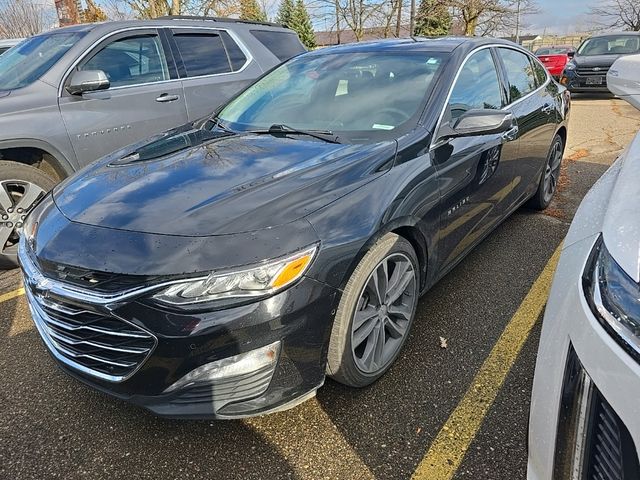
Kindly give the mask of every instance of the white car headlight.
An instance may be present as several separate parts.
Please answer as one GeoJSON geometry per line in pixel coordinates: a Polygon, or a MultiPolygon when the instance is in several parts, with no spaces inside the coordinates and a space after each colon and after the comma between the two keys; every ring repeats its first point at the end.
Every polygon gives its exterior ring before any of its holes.
{"type": "Polygon", "coordinates": [[[208,275],[177,282],[156,293],[152,298],[156,302],[171,306],[178,306],[200,304],[219,300],[238,299],[244,299],[267,296],[285,288],[301,278],[310,265],[318,248],[314,246],[275,260],[267,261],[261,264],[229,271],[212,272],[208,275]]]}
{"type": "Polygon", "coordinates": [[[565,65],[565,70],[575,70],[576,68],[576,64],[571,62],[570,62],[565,65]]]}
{"type": "Polygon", "coordinates": [[[640,360],[640,285],[631,278],[618,264],[609,253],[601,237],[596,244],[591,255],[583,276],[583,285],[587,300],[593,313],[603,326],[631,353],[640,360]]]}

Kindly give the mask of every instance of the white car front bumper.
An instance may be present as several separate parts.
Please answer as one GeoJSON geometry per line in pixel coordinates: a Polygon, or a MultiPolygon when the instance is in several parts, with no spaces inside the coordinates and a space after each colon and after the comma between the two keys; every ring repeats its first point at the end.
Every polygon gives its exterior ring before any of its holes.
{"type": "Polygon", "coordinates": [[[640,442],[640,366],[603,327],[591,311],[582,289],[582,275],[593,247],[598,238],[597,234],[571,244],[563,251],[554,280],[544,319],[533,387],[529,437],[528,480],[601,478],[596,475],[596,470],[606,469],[605,479],[639,479],[640,473],[637,469],[638,455],[636,449],[640,442]]]}

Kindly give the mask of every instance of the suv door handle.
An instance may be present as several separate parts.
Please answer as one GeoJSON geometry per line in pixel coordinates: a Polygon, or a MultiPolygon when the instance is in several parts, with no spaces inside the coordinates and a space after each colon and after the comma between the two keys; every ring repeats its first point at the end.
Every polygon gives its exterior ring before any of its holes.
{"type": "Polygon", "coordinates": [[[519,130],[518,126],[514,126],[509,130],[503,133],[501,138],[505,141],[512,141],[516,140],[518,136],[519,130]]]}
{"type": "Polygon", "coordinates": [[[550,104],[546,104],[541,108],[542,112],[546,114],[550,114],[553,112],[554,108],[554,106],[550,104]]]}
{"type": "Polygon", "coordinates": [[[158,102],[162,103],[171,102],[180,99],[179,95],[170,95],[166,93],[164,93],[155,99],[157,103],[158,102]]]}

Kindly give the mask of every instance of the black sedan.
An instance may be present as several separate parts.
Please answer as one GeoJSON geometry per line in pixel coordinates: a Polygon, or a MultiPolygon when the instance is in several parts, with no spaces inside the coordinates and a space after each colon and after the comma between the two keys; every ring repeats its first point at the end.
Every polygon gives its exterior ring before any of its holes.
{"type": "Polygon", "coordinates": [[[569,95],[531,54],[511,43],[489,39],[445,38],[434,40],[394,40],[324,49],[300,55],[266,74],[211,117],[168,132],[105,157],[63,182],[31,212],[24,227],[19,254],[32,316],[45,345],[62,369],[87,384],[165,416],[235,418],[286,409],[314,395],[327,375],[349,386],[362,387],[375,381],[393,364],[408,336],[419,298],[511,213],[525,203],[541,210],[548,206],[555,192],[567,133],[569,95]]]}

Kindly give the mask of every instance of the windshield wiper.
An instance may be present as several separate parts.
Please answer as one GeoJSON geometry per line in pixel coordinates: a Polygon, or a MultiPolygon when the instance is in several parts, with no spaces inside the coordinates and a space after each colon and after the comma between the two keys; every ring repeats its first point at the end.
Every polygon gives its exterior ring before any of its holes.
{"type": "Polygon", "coordinates": [[[217,114],[215,114],[209,119],[214,122],[214,127],[218,127],[224,131],[230,133],[237,133],[225,125],[217,114]]]}
{"type": "Polygon", "coordinates": [[[282,124],[273,124],[266,130],[253,130],[249,133],[260,134],[269,134],[273,135],[284,134],[294,134],[305,135],[325,141],[325,142],[339,144],[341,143],[333,132],[328,130],[304,130],[298,129],[282,124]]]}

